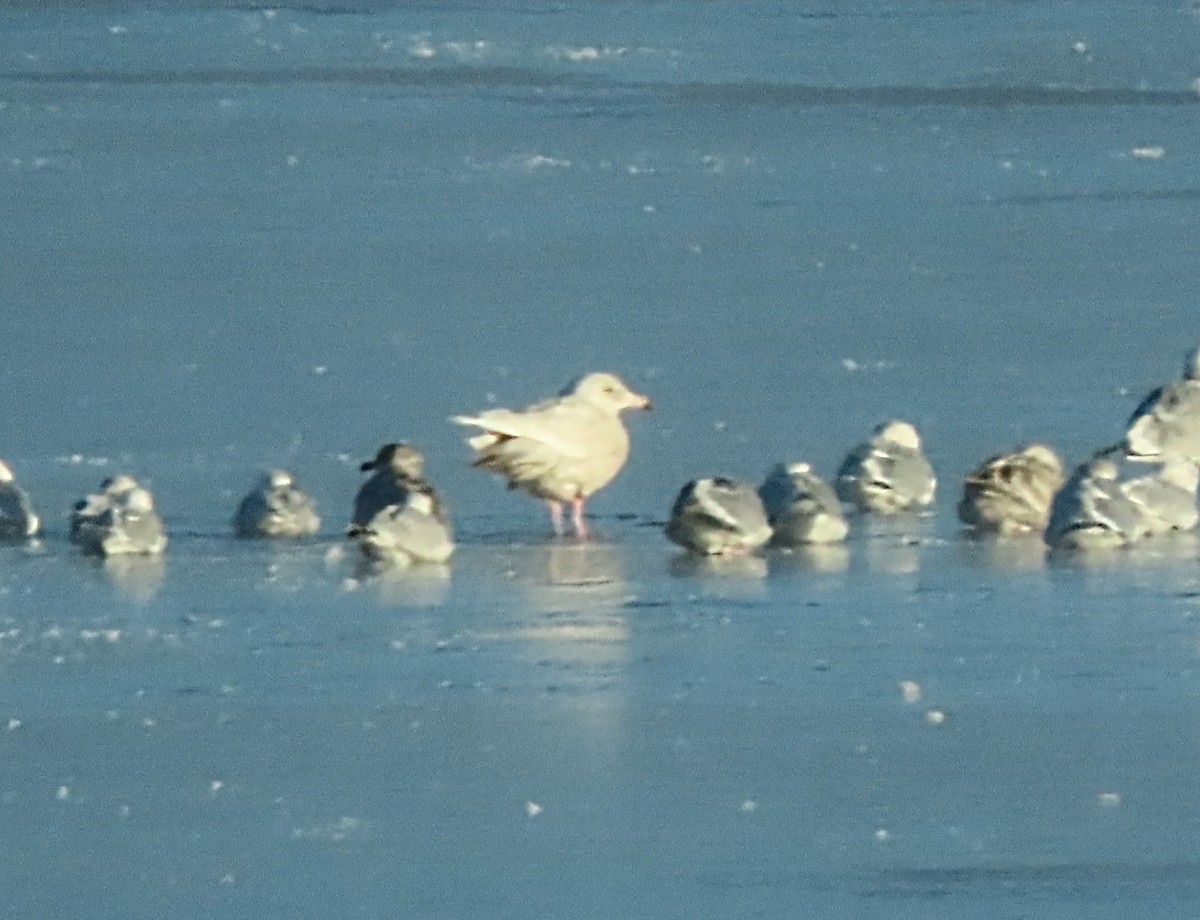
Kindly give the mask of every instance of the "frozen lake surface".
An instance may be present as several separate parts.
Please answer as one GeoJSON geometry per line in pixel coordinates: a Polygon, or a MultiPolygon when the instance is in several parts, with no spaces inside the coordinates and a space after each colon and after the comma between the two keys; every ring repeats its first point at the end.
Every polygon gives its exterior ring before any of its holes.
{"type": "Polygon", "coordinates": [[[925,2],[396,4],[10,4],[0,11],[0,208],[6,232],[0,284],[0,394],[7,420],[1,449],[48,524],[40,545],[0,548],[0,880],[14,915],[158,917],[1193,917],[1200,894],[1198,549],[1184,537],[1087,567],[1047,561],[1036,545],[970,543],[952,515],[962,475],[985,456],[1031,438],[1049,441],[1074,462],[1115,441],[1142,393],[1175,375],[1195,342],[1200,160],[1195,138],[1200,17],[1190,4],[925,2]],[[678,486],[700,474],[760,478],[775,461],[807,459],[828,476],[844,452],[888,416],[914,421],[943,484],[936,517],[855,529],[845,550],[713,568],[681,560],[659,529],[678,486]],[[593,501],[595,543],[550,542],[542,509],[473,469],[450,414],[540,399],[587,369],[613,369],[655,400],[656,412],[630,421],[635,452],[622,477],[593,501]],[[363,578],[339,540],[363,459],[398,438],[423,446],[462,543],[450,569],[363,578]],[[78,558],[66,540],[66,509],[105,476],[127,470],[151,483],[173,537],[163,563],[105,564],[78,558]],[[322,537],[292,548],[238,543],[227,535],[236,501],[266,465],[289,467],[320,501],[322,537]]]}

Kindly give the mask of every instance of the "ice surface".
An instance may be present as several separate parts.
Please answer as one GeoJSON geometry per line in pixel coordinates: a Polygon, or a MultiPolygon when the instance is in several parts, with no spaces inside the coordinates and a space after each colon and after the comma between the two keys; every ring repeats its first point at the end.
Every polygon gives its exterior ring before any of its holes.
{"type": "Polygon", "coordinates": [[[41,544],[0,547],[0,881],[13,916],[234,917],[930,917],[1191,917],[1200,894],[1197,708],[1196,541],[1178,539],[1082,567],[1048,562],[1039,543],[962,540],[952,511],[962,474],[1013,442],[1048,441],[1072,463],[1117,440],[1138,396],[1174,374],[1196,340],[1196,13],[1184,3],[995,4],[990,2],[410,4],[321,2],[299,5],[14,3],[0,10],[0,206],[6,237],[0,296],[4,449],[47,526],[41,544]],[[855,527],[847,546],[703,568],[678,557],[659,528],[683,482],[717,472],[753,478],[779,459],[803,455],[826,477],[863,431],[892,416],[918,425],[943,488],[936,517],[855,527]],[[593,501],[595,544],[550,543],[541,511],[472,469],[449,415],[489,404],[523,406],[591,368],[612,369],[655,401],[655,413],[631,421],[633,456],[620,477],[593,501]],[[366,578],[340,547],[362,456],[395,439],[421,444],[462,543],[451,567],[366,578]],[[173,538],[166,559],[107,564],[77,557],[64,538],[69,503],[117,469],[151,486],[173,538]],[[310,487],[326,521],[320,538],[285,549],[233,542],[227,522],[248,477],[282,464],[310,487]]]}

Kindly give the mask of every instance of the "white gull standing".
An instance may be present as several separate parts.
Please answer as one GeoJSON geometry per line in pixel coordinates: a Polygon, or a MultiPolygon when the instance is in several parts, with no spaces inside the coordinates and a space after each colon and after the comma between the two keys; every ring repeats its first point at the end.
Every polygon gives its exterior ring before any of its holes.
{"type": "Polygon", "coordinates": [[[629,437],[619,415],[626,408],[650,409],[651,400],[630,390],[617,376],[607,373],[589,373],[569,385],[559,396],[521,410],[493,409],[471,416],[454,416],[452,422],[482,429],[483,433],[467,439],[477,455],[473,465],[504,475],[510,489],[519,489],[547,503],[556,535],[563,533],[563,504],[570,504],[575,534],[586,538],[588,531],[584,516],[586,499],[609,483],[625,464],[630,448],[629,437]]]}

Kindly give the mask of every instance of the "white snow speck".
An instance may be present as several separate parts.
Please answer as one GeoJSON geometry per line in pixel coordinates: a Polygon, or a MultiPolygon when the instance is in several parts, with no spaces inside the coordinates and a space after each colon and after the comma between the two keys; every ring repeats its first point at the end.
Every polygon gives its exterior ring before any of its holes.
{"type": "Polygon", "coordinates": [[[19,718],[10,718],[7,723],[7,730],[11,732],[20,728],[23,723],[19,718]]]}
{"type": "Polygon", "coordinates": [[[879,828],[874,833],[875,842],[884,843],[890,840],[891,836],[890,831],[885,828],[879,828]]]}
{"type": "Polygon", "coordinates": [[[1140,146],[1132,149],[1131,154],[1134,158],[1157,160],[1164,158],[1166,149],[1161,146],[1140,146]]]}
{"type": "Polygon", "coordinates": [[[65,801],[70,797],[71,791],[69,787],[65,785],[62,785],[57,788],[55,796],[56,800],[61,801],[65,801]]]}
{"type": "Polygon", "coordinates": [[[922,689],[919,683],[915,681],[906,679],[899,682],[898,687],[902,698],[905,703],[913,704],[919,702],[922,697],[922,689]]]}
{"type": "Polygon", "coordinates": [[[1072,50],[1080,54],[1085,54],[1088,50],[1088,46],[1085,41],[1080,40],[1073,43],[1072,50]]]}
{"type": "Polygon", "coordinates": [[[746,814],[754,813],[757,810],[758,804],[755,800],[747,799],[742,802],[740,807],[742,812],[746,814]]]}
{"type": "Polygon", "coordinates": [[[946,714],[941,709],[930,709],[925,712],[924,717],[925,722],[932,726],[941,726],[946,720],[946,714]]]}
{"type": "Polygon", "coordinates": [[[1097,802],[1101,807],[1110,808],[1120,807],[1122,799],[1120,794],[1116,792],[1102,792],[1097,795],[1097,802]]]}
{"type": "Polygon", "coordinates": [[[540,815],[544,811],[543,806],[531,800],[525,803],[525,809],[526,813],[529,818],[534,818],[540,815]]]}

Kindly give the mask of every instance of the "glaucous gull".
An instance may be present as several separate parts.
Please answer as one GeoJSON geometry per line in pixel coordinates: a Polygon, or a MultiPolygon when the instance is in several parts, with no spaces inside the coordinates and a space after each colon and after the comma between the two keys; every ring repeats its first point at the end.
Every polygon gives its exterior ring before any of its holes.
{"type": "Polygon", "coordinates": [[[631,442],[619,414],[629,408],[650,409],[651,400],[630,390],[617,376],[607,373],[589,373],[569,385],[559,396],[521,410],[493,409],[471,416],[454,416],[453,422],[482,429],[483,433],[467,439],[477,454],[473,465],[504,475],[510,489],[520,489],[547,502],[556,534],[563,533],[563,504],[570,503],[575,534],[586,538],[585,501],[617,475],[627,459],[631,442]]]}

